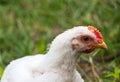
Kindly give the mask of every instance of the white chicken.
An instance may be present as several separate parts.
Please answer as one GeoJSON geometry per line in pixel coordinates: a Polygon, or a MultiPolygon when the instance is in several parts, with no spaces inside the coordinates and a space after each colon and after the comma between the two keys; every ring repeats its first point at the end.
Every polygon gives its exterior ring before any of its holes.
{"type": "Polygon", "coordinates": [[[1,82],[84,82],[84,81],[81,76],[76,69],[76,65],[75,67],[79,54],[80,56],[80,53],[89,53],[93,51],[94,49],[99,47],[102,48],[107,48],[106,44],[104,43],[103,38],[101,34],[97,29],[92,26],[78,26],[64,32],[59,35],[53,40],[49,50],[45,55],[37,54],[39,55],[29,56],[17,59],[13,61],[7,66],[1,79],[1,82]]]}

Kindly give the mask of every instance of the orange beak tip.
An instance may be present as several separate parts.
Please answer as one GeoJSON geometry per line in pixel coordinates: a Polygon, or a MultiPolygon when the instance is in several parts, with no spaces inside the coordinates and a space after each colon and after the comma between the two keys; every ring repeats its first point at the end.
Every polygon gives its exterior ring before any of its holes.
{"type": "Polygon", "coordinates": [[[107,46],[105,42],[104,41],[101,43],[99,43],[95,45],[93,46],[97,48],[107,49],[107,46]]]}
{"type": "Polygon", "coordinates": [[[101,46],[100,44],[101,48],[106,49],[107,49],[107,46],[105,42],[102,42],[101,46]]]}

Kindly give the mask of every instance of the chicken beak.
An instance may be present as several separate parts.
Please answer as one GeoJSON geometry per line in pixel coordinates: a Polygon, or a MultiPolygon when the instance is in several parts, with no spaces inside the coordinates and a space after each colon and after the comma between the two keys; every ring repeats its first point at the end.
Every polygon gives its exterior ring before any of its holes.
{"type": "Polygon", "coordinates": [[[94,47],[98,48],[107,49],[107,46],[105,42],[104,41],[101,43],[95,44],[94,47]]]}

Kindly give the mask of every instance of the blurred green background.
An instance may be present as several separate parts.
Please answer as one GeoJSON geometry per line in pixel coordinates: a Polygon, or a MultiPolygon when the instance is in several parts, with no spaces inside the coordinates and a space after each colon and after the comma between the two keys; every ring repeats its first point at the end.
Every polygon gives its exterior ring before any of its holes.
{"type": "Polygon", "coordinates": [[[116,82],[120,82],[120,29],[120,0],[0,0],[0,78],[2,75],[3,71],[7,64],[14,59],[34,54],[41,53],[46,53],[47,51],[47,47],[54,37],[60,33],[65,30],[74,27],[72,26],[85,25],[92,25],[100,29],[108,46],[108,50],[102,51],[104,50],[100,50],[96,51],[97,53],[98,54],[93,57],[95,67],[97,72],[100,77],[99,76],[99,81],[98,80],[96,81],[94,76],[91,73],[88,56],[84,55],[79,58],[83,61],[87,62],[87,64],[85,63],[81,63],[87,66],[79,67],[82,71],[82,75],[86,82],[116,82]]]}

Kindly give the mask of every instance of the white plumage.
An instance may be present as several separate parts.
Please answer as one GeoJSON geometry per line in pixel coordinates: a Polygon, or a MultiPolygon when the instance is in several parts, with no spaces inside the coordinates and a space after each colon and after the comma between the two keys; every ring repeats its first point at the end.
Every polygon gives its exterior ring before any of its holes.
{"type": "Polygon", "coordinates": [[[77,27],[76,27],[66,31],[63,33],[57,36],[53,41],[48,52],[48,53],[44,54],[46,55],[38,54],[33,56],[29,56],[17,59],[13,61],[7,66],[5,70],[2,79],[1,77],[1,82],[84,82],[81,76],[78,72],[75,67],[76,62],[79,55],[76,54],[79,52],[81,52],[87,49],[88,51],[89,47],[80,41],[79,41],[77,37],[79,37],[83,35],[89,35],[93,38],[95,39],[96,37],[94,33],[92,31],[88,30],[88,27],[86,26],[79,26],[77,27]]]}

